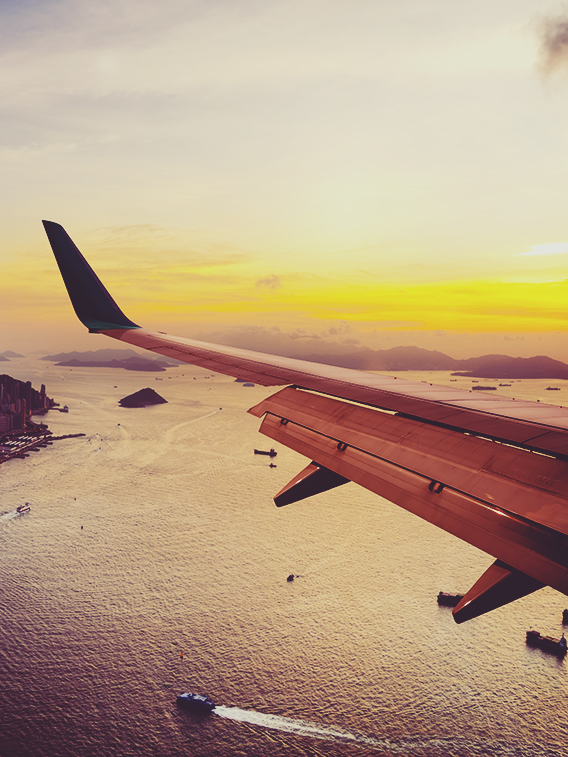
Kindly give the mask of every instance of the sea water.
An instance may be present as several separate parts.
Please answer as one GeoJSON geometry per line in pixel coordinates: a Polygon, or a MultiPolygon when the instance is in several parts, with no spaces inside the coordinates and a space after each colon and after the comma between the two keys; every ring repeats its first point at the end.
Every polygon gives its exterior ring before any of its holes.
{"type": "MultiPolygon", "coordinates": [[[[44,419],[54,434],[85,433],[85,437],[58,441],[23,460],[11,460],[0,467],[0,757],[208,756],[257,755],[406,755],[416,757],[564,755],[568,722],[567,663],[525,645],[525,632],[531,627],[558,638],[562,632],[561,615],[568,599],[548,588],[459,627],[436,601],[437,591],[466,592],[493,559],[352,483],[279,510],[271,499],[309,461],[277,444],[276,468],[252,449],[275,446],[258,432],[259,421],[245,410],[275,391],[243,384],[187,365],[157,375],[109,369],[73,369],[25,358],[2,366],[13,377],[47,385],[48,394],[70,409],[68,414],[51,411],[44,419]],[[187,690],[207,694],[218,704],[212,715],[203,718],[175,707],[176,694],[187,690]],[[149,385],[167,400],[167,404],[139,409],[119,408],[118,399],[149,385]],[[18,516],[15,508],[29,500],[32,511],[18,516]]],[[[546,392],[547,381],[521,381],[500,392],[559,404],[568,390],[546,392]]],[[[450,374],[408,373],[408,378],[448,383],[450,374]]],[[[452,386],[472,386],[466,378],[452,386]]]]}

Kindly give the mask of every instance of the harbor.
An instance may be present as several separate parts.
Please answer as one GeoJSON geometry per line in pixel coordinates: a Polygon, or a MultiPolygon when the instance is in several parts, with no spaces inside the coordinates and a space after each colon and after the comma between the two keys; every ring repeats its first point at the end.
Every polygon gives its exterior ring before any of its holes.
{"type": "Polygon", "coordinates": [[[54,441],[72,438],[85,437],[85,433],[66,434],[55,436],[44,426],[42,429],[36,432],[27,431],[19,433],[13,433],[6,437],[0,438],[0,464],[1,464],[13,459],[23,459],[29,456],[30,452],[37,452],[53,444],[54,441]]]}

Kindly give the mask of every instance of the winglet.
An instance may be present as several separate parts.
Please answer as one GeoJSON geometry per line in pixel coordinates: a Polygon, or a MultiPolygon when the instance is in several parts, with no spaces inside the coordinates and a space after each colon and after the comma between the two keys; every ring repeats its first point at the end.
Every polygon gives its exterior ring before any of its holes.
{"type": "Polygon", "coordinates": [[[115,329],[136,329],[140,327],[125,316],[87,262],[62,226],[56,223],[44,220],[43,224],[76,314],[89,331],[95,333],[102,330],[115,329]]]}

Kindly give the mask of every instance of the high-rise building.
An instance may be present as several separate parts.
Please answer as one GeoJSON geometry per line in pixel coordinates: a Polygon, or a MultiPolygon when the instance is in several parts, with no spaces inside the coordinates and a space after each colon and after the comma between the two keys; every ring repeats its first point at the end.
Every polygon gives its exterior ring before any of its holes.
{"type": "Polygon", "coordinates": [[[4,374],[0,376],[0,435],[25,428],[27,420],[35,413],[46,409],[54,405],[54,401],[47,396],[45,387],[42,383],[40,392],[32,388],[31,381],[23,382],[4,374]]]}

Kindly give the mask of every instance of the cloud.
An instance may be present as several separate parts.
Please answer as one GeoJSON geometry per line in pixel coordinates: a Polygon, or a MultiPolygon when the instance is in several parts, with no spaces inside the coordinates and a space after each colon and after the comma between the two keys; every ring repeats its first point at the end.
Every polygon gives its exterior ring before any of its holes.
{"type": "Polygon", "coordinates": [[[516,254],[519,256],[546,256],[564,254],[568,253],[568,242],[557,242],[555,243],[546,243],[538,245],[534,245],[527,251],[516,254]]]}
{"type": "Polygon", "coordinates": [[[262,279],[259,279],[256,283],[256,287],[259,288],[263,287],[274,290],[281,288],[282,284],[279,276],[272,274],[262,279]]]}
{"type": "Polygon", "coordinates": [[[336,335],[347,334],[352,332],[352,326],[348,322],[342,321],[339,325],[330,327],[328,331],[328,335],[336,335]]]}
{"type": "Polygon", "coordinates": [[[557,17],[553,18],[544,19],[541,26],[542,30],[540,54],[541,58],[540,65],[541,69],[545,75],[549,75],[563,68],[568,69],[568,17],[557,17]]]}
{"type": "Polygon", "coordinates": [[[323,338],[320,334],[309,333],[302,329],[296,329],[296,330],[286,335],[293,340],[320,340],[323,338]]]}

